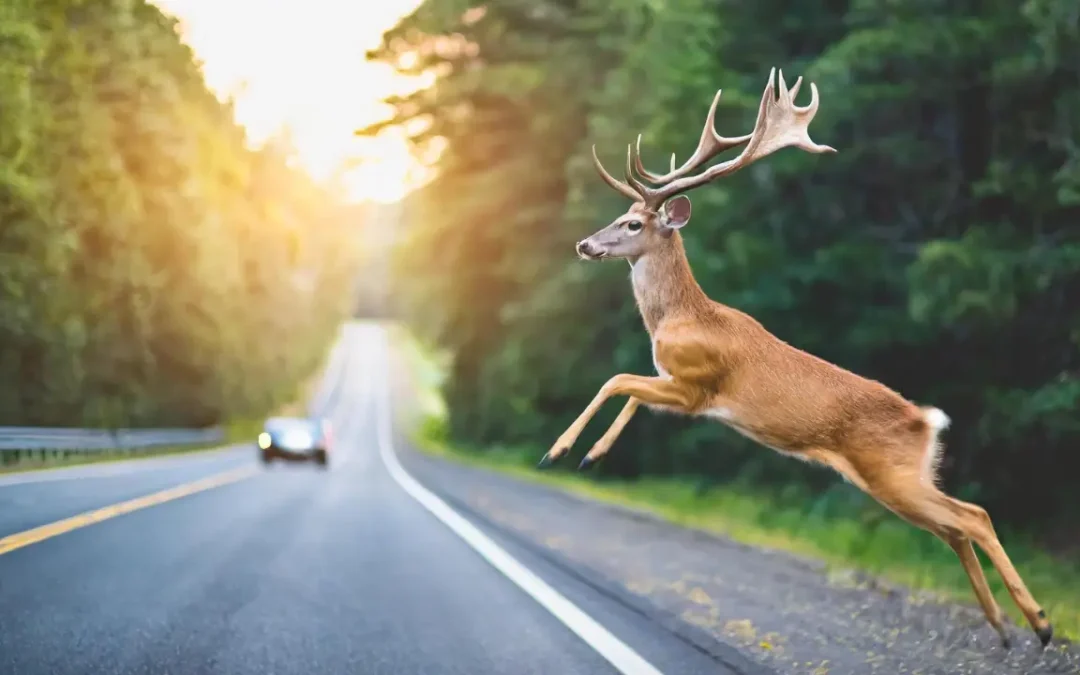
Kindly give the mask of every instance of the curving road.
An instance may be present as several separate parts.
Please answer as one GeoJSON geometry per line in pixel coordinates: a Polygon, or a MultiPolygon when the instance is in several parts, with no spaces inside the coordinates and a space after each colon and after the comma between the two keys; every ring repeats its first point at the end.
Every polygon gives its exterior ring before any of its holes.
{"type": "Polygon", "coordinates": [[[650,617],[495,528],[469,520],[415,480],[398,462],[391,434],[387,335],[376,326],[350,325],[334,353],[325,383],[312,405],[334,419],[338,444],[329,472],[307,465],[258,467],[251,445],[192,456],[128,462],[0,477],[0,673],[17,675],[170,674],[456,674],[467,675],[712,673],[765,672],[733,656],[727,663],[673,632],[664,630],[650,617]]]}

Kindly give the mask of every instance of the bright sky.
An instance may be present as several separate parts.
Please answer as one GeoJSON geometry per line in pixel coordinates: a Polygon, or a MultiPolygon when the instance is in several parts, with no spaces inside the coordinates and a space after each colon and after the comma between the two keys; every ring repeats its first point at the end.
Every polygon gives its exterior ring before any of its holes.
{"type": "Polygon", "coordinates": [[[355,200],[398,201],[410,187],[410,175],[417,170],[401,132],[389,131],[374,140],[355,137],[354,130],[385,118],[388,109],[379,102],[388,95],[413,89],[418,85],[381,64],[366,63],[363,52],[378,45],[382,33],[418,6],[421,0],[151,0],[166,12],[181,19],[183,37],[203,62],[207,83],[223,97],[231,94],[236,98],[238,120],[258,143],[287,127],[302,164],[317,180],[330,179],[353,159],[362,161],[340,176],[347,194],[355,200]]]}

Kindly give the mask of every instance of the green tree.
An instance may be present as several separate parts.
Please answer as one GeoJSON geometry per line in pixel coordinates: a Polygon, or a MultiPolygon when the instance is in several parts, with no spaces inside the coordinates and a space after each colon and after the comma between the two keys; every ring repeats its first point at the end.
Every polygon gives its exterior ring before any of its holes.
{"type": "Polygon", "coordinates": [[[289,166],[288,157],[273,147],[252,149],[230,108],[208,90],[191,50],[179,40],[174,21],[143,0],[55,0],[41,3],[6,3],[0,17],[0,328],[0,424],[99,425],[202,425],[260,413],[294,394],[298,380],[311,371],[347,310],[356,249],[335,197],[289,166]]]}
{"type": "MultiPolygon", "coordinates": [[[[550,444],[610,374],[653,371],[649,349],[622,268],[575,261],[571,243],[610,221],[627,204],[599,181],[589,163],[592,143],[609,166],[619,166],[625,145],[641,133],[647,164],[664,165],[672,149],[682,161],[694,146],[714,91],[724,87],[717,127],[723,134],[747,133],[770,66],[817,82],[823,99],[813,136],[841,151],[823,158],[789,151],[693,194],[696,216],[685,232],[694,272],[710,296],[753,314],[782,339],[895,387],[911,399],[941,406],[954,418],[943,467],[949,487],[984,502],[1000,518],[1037,526],[1078,509],[1069,478],[1045,468],[1061,465],[1080,439],[1080,318],[1068,302],[1080,296],[1079,95],[1080,19],[1068,1],[982,2],[831,0],[803,4],[625,0],[500,0],[475,7],[460,0],[429,0],[392,30],[372,56],[408,72],[435,71],[435,86],[392,102],[396,113],[386,124],[431,121],[414,139],[419,151],[442,145],[433,182],[409,198],[408,243],[399,250],[401,277],[418,328],[451,351],[456,361],[448,383],[453,435],[462,442],[550,444]]],[[[748,480],[763,486],[800,485],[823,491],[833,476],[775,456],[717,426],[639,414],[600,470],[630,476],[644,472],[691,474],[709,481],[748,480]]],[[[588,432],[598,435],[615,411],[614,403],[588,432]]]]}

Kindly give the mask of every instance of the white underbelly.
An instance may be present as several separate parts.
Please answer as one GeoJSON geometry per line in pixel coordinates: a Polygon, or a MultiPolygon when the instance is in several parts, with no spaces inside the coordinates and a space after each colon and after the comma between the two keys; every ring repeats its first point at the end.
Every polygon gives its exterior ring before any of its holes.
{"type": "Polygon", "coordinates": [[[729,407],[715,407],[706,410],[704,414],[707,416],[729,423],[736,423],[736,418],[734,413],[729,407]]]}
{"type": "Polygon", "coordinates": [[[718,420],[747,438],[761,444],[760,439],[739,424],[737,417],[732,409],[725,406],[706,409],[703,414],[706,417],[718,420]]]}
{"type": "Polygon", "coordinates": [[[766,443],[739,423],[736,415],[732,409],[725,406],[707,409],[703,414],[707,417],[715,419],[721,422],[741,435],[761,445],[784,455],[801,459],[805,461],[805,456],[801,453],[797,453],[782,449],[770,444],[766,443]]]}

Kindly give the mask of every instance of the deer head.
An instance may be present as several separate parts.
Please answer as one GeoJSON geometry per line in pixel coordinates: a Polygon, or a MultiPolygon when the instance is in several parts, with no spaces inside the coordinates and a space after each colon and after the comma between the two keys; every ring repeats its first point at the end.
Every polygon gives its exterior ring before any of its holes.
{"type": "Polygon", "coordinates": [[[625,169],[625,182],[616,179],[604,169],[593,146],[594,166],[601,177],[609,186],[634,202],[627,212],[599,231],[578,243],[576,248],[580,257],[591,260],[611,258],[637,259],[666,242],[677,231],[688,223],[691,215],[691,202],[684,192],[735,172],[780,149],[791,146],[813,153],[836,152],[833,147],[813,143],[808,134],[808,127],[818,109],[819,98],[816,86],[811,82],[811,102],[805,107],[794,106],[793,100],[801,87],[802,77],[789,89],[780,71],[778,97],[774,88],[776,69],[770,71],[769,80],[762,97],[755,126],[751,134],[733,138],[721,137],[714,129],[715,116],[721,93],[717,92],[709,111],[697,149],[683,165],[676,168],[673,154],[670,172],[661,175],[646,171],[640,159],[640,135],[635,146],[628,146],[625,169]],[[737,157],[713,166],[698,174],[689,174],[722,152],[743,144],[747,145],[737,157]],[[659,187],[651,187],[635,176],[635,169],[642,177],[659,187]]]}

